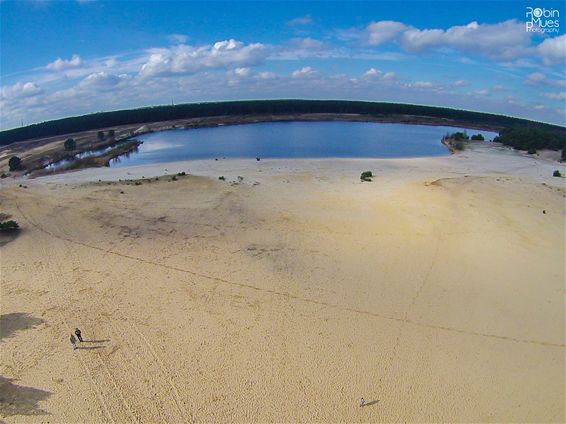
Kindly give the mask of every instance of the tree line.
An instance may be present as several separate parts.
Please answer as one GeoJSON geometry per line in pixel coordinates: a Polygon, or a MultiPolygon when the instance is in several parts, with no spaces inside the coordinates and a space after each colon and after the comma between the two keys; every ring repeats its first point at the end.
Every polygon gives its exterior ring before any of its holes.
{"type": "Polygon", "coordinates": [[[301,114],[318,113],[341,114],[359,114],[377,117],[385,117],[393,115],[407,115],[454,120],[461,124],[468,124],[486,128],[533,128],[559,134],[563,137],[566,133],[566,128],[560,126],[500,115],[441,107],[379,102],[332,100],[254,100],[246,101],[215,102],[157,106],[97,113],[54,120],[0,132],[0,146],[35,138],[60,135],[115,126],[204,117],[273,114],[301,114]]]}

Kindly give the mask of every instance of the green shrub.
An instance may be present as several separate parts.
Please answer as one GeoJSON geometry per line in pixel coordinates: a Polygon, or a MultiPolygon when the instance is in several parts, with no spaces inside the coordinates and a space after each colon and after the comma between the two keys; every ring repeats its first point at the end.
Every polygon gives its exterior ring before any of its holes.
{"type": "Polygon", "coordinates": [[[220,179],[218,180],[225,181],[225,177],[223,176],[221,176],[217,178],[220,179]]]}
{"type": "Polygon", "coordinates": [[[12,156],[9,160],[9,163],[8,161],[10,171],[16,171],[22,169],[22,162],[20,158],[16,156],[12,156]]]}
{"type": "Polygon", "coordinates": [[[5,233],[9,233],[17,231],[20,228],[18,223],[17,222],[13,220],[8,220],[10,221],[0,222],[0,232],[5,233]]]}
{"type": "Polygon", "coordinates": [[[184,171],[182,172],[177,173],[177,176],[185,176],[186,174],[184,171]]]}
{"type": "Polygon", "coordinates": [[[555,170],[553,173],[553,177],[562,177],[562,175],[560,171],[559,170],[555,170]]]}
{"type": "Polygon", "coordinates": [[[481,134],[471,135],[471,140],[479,141],[483,141],[485,140],[483,135],[481,134]]]}
{"type": "Polygon", "coordinates": [[[456,139],[450,143],[450,145],[454,150],[463,151],[465,148],[464,142],[460,139],[456,139]]]}
{"type": "Polygon", "coordinates": [[[469,138],[469,137],[466,132],[455,132],[448,137],[457,140],[468,140],[469,138]]]}
{"type": "Polygon", "coordinates": [[[534,148],[529,148],[527,152],[528,154],[533,155],[537,153],[537,150],[534,148]]]}
{"type": "Polygon", "coordinates": [[[373,176],[372,171],[365,171],[363,172],[362,172],[360,177],[361,181],[365,181],[368,182],[373,180],[371,179],[373,176]]]}
{"type": "Polygon", "coordinates": [[[72,151],[76,149],[76,143],[73,138],[67,138],[69,139],[65,140],[64,145],[65,150],[70,151],[72,151]]]}
{"type": "Polygon", "coordinates": [[[103,131],[98,131],[97,134],[97,136],[99,140],[103,140],[105,138],[104,133],[103,131]]]}

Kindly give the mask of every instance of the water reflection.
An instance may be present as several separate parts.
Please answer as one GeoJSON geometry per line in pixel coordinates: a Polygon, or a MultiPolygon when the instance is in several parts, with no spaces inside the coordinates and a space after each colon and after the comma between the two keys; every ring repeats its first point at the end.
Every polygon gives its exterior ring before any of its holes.
{"type": "Polygon", "coordinates": [[[441,143],[441,138],[448,133],[463,131],[470,135],[481,133],[488,141],[498,134],[493,132],[481,131],[453,127],[354,122],[296,122],[274,122],[192,129],[183,129],[150,133],[135,138],[143,142],[136,153],[112,161],[110,166],[119,167],[185,160],[225,158],[383,158],[448,155],[449,151],[441,143]]]}

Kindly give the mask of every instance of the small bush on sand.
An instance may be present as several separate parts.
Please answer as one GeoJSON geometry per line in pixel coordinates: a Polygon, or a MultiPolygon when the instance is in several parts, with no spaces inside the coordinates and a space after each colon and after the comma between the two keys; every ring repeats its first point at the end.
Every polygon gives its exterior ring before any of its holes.
{"type": "Polygon", "coordinates": [[[3,233],[11,233],[19,230],[19,225],[16,221],[12,220],[8,220],[10,221],[0,222],[0,232],[3,233]]]}
{"type": "Polygon", "coordinates": [[[562,175],[560,171],[559,170],[555,170],[553,173],[553,177],[562,177],[562,175]]]}
{"type": "Polygon", "coordinates": [[[217,178],[220,179],[218,180],[225,181],[225,177],[223,176],[221,176],[217,178]]]}
{"type": "Polygon", "coordinates": [[[177,181],[177,176],[173,176],[171,179],[171,181],[177,181]]]}
{"type": "Polygon", "coordinates": [[[528,149],[527,153],[531,155],[533,155],[537,153],[537,150],[535,148],[532,148],[528,149]]]}
{"type": "Polygon", "coordinates": [[[481,134],[471,135],[471,140],[479,141],[483,141],[485,140],[483,135],[481,134]]]}
{"type": "Polygon", "coordinates": [[[69,138],[65,140],[64,145],[65,150],[70,151],[72,151],[76,149],[76,143],[73,138],[69,138]]]}
{"type": "Polygon", "coordinates": [[[186,174],[184,171],[182,172],[177,173],[177,176],[185,176],[186,174]]]}
{"type": "Polygon", "coordinates": [[[468,140],[469,138],[469,137],[466,132],[456,132],[452,134],[448,137],[455,139],[456,140],[468,140]]]}
{"type": "Polygon", "coordinates": [[[22,169],[22,162],[20,158],[16,156],[12,156],[9,160],[8,164],[9,166],[10,171],[16,171],[22,169]]]}
{"type": "Polygon", "coordinates": [[[365,181],[368,182],[372,181],[372,179],[373,175],[371,171],[366,171],[362,172],[360,177],[361,181],[365,181]]]}

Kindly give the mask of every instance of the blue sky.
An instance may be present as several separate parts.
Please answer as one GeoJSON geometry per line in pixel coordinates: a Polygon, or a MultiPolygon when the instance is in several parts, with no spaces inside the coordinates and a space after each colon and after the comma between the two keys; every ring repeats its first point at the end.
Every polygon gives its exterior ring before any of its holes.
{"type": "Polygon", "coordinates": [[[0,1],[1,31],[1,68],[0,127],[4,129],[45,120],[106,110],[185,102],[264,98],[333,98],[418,103],[493,112],[566,125],[566,9],[563,1],[358,1],[264,2],[84,1],[5,1],[0,1]],[[536,33],[526,31],[527,7],[544,11],[545,33],[539,23],[536,33]]]}

